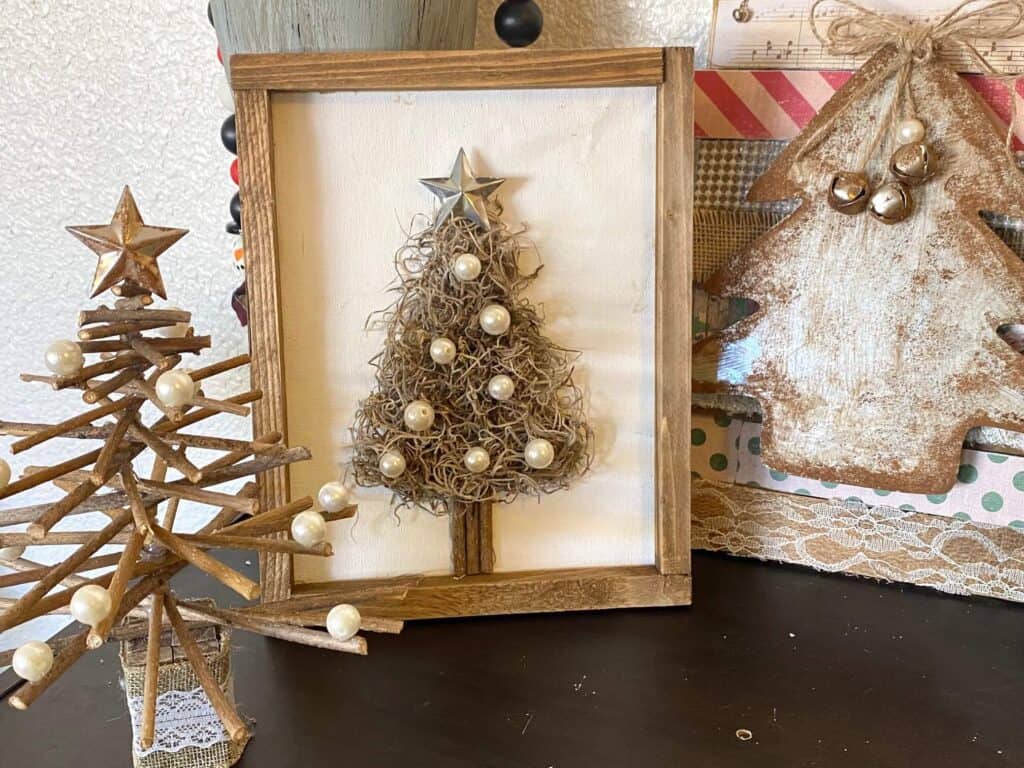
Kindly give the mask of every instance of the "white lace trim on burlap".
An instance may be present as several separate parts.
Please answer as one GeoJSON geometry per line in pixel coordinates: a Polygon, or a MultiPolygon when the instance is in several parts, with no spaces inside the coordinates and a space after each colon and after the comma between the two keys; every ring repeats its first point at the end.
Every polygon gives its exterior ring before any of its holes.
{"type": "Polygon", "coordinates": [[[143,701],[142,697],[128,697],[128,704],[132,725],[134,754],[139,757],[144,757],[156,752],[176,753],[189,747],[205,749],[219,743],[228,741],[229,737],[202,687],[187,691],[169,691],[158,695],[156,705],[155,732],[153,744],[149,749],[142,749],[140,742],[143,701]]]}

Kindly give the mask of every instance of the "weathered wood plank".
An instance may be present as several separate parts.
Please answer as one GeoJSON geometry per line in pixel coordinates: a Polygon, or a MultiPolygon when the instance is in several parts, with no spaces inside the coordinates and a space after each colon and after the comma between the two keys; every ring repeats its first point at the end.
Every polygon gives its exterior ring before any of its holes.
{"type": "Polygon", "coordinates": [[[493,506],[491,502],[484,502],[479,505],[479,556],[481,573],[490,573],[494,571],[495,561],[495,552],[493,544],[493,506]]]}
{"type": "Polygon", "coordinates": [[[663,575],[653,566],[622,567],[532,571],[512,573],[481,574],[457,580],[449,576],[423,577],[409,584],[407,577],[400,580],[406,591],[404,600],[387,599],[377,602],[371,596],[376,588],[389,597],[394,593],[395,580],[388,579],[320,584],[295,584],[294,591],[300,598],[311,593],[324,592],[323,598],[338,602],[354,602],[373,616],[409,620],[477,615],[488,615],[608,609],[641,606],[671,606],[688,605],[691,601],[691,578],[687,575],[663,575]]]}
{"type": "Polygon", "coordinates": [[[464,51],[352,52],[346,53],[239,55],[232,60],[231,85],[237,91],[250,89],[280,91],[389,90],[521,89],[529,88],[657,86],[665,78],[662,49],[639,49],[552,51],[520,50],[464,51]]]}
{"type": "Polygon", "coordinates": [[[467,574],[467,543],[466,520],[461,505],[453,504],[449,516],[449,527],[451,547],[452,574],[459,579],[467,574]]]}
{"type": "MultiPolygon", "coordinates": [[[[249,301],[258,311],[250,313],[251,379],[255,388],[263,391],[265,397],[253,404],[254,435],[276,432],[287,434],[283,365],[281,351],[281,319],[276,232],[276,203],[274,189],[273,144],[269,96],[266,91],[250,90],[236,95],[236,121],[238,136],[238,155],[241,169],[241,197],[245,201],[242,220],[244,240],[246,244],[246,278],[249,301]]],[[[287,598],[291,585],[291,556],[281,553],[261,553],[261,586],[266,600],[278,600],[287,598]]],[[[289,493],[287,468],[281,467],[259,477],[259,498],[262,509],[271,509],[286,503],[289,493]]]]}
{"type": "Polygon", "coordinates": [[[239,53],[317,52],[346,50],[473,49],[477,15],[477,0],[212,0],[211,6],[220,47],[226,66],[232,56],[239,53]]]}
{"type": "Polygon", "coordinates": [[[691,49],[670,48],[665,50],[665,81],[658,90],[658,120],[655,344],[657,509],[656,514],[656,566],[664,574],[681,574],[690,572],[689,514],[690,492],[690,465],[689,442],[691,413],[690,390],[691,309],[692,259],[693,58],[691,49]]]}

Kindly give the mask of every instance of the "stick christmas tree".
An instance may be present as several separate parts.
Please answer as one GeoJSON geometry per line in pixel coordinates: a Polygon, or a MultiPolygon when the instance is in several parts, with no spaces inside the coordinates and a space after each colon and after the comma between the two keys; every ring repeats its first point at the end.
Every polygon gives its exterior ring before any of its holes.
{"type": "MultiPolygon", "coordinates": [[[[542,316],[521,294],[538,273],[524,274],[518,269],[522,241],[503,224],[490,198],[504,180],[475,177],[461,149],[450,177],[422,181],[442,202],[432,227],[413,235],[397,256],[399,298],[383,315],[388,342],[375,361],[377,388],[361,404],[355,423],[354,473],[359,486],[388,486],[401,502],[453,513],[453,533],[458,551],[458,521],[464,516],[477,516],[477,525],[486,528],[491,503],[509,501],[520,495],[558,491],[585,471],[590,462],[592,434],[585,418],[582,394],[571,379],[573,354],[555,345],[541,333],[542,316]]],[[[463,565],[456,556],[457,574],[463,565]]]]}
{"type": "Polygon", "coordinates": [[[210,489],[308,458],[308,449],[284,447],[281,434],[265,434],[251,441],[203,435],[185,430],[221,413],[244,417],[262,394],[255,390],[222,400],[206,397],[201,387],[208,378],[249,364],[248,354],[190,370],[180,367],[182,356],[210,347],[210,337],[194,336],[188,311],[152,308],[152,294],[166,297],[156,258],[187,231],[145,225],[127,187],[110,224],[70,228],[99,258],[93,285],[93,297],[109,289],[118,297],[112,308],[102,306],[80,312],[78,341],[57,341],[45,351],[49,375],[23,374],[24,381],[44,382],[56,390],[80,393],[87,410],[56,425],[0,422],[0,433],[17,437],[10,450],[16,455],[55,438],[100,442],[102,446],[52,466],[26,468],[24,476],[10,483],[10,466],[0,459],[0,500],[52,483],[63,493],[56,502],[0,510],[0,527],[28,524],[25,532],[0,532],[0,563],[13,571],[0,576],[0,586],[33,585],[21,597],[0,602],[0,632],[47,614],[68,613],[88,628],[51,644],[36,640],[0,657],[0,666],[10,663],[25,682],[8,695],[11,705],[26,708],[85,653],[109,640],[149,634],[141,745],[147,748],[153,741],[161,627],[169,621],[230,738],[240,742],[248,738],[247,727],[220,688],[186,627],[186,620],[230,627],[337,651],[365,654],[367,645],[357,630],[398,631],[401,623],[363,618],[355,607],[305,604],[300,612],[286,603],[229,610],[177,599],[167,582],[190,563],[248,600],[259,597],[260,585],[207,554],[215,548],[330,556],[333,551],[325,541],[326,523],[354,515],[346,487],[328,482],[318,496],[325,513],[313,511],[313,499],[303,498],[274,509],[262,509],[252,482],[235,492],[210,489]],[[175,519],[182,500],[220,509],[196,534],[175,531],[175,519]],[[52,567],[24,558],[26,547],[75,545],[74,553],[52,567]],[[55,531],[67,517],[99,512],[109,520],[97,530],[55,531]],[[193,462],[196,450],[220,452],[220,457],[201,466],[193,462]],[[89,579],[77,574],[111,566],[116,570],[89,579]],[[123,545],[120,553],[97,555],[98,549],[109,544],[123,545]],[[143,459],[152,458],[149,476],[143,476],[143,459]],[[141,624],[121,625],[125,618],[146,619],[141,624]],[[328,632],[305,628],[326,625],[328,632]]]}
{"type": "MultiPolygon", "coordinates": [[[[753,202],[799,197],[803,203],[793,215],[732,258],[709,283],[711,293],[754,300],[756,312],[695,349],[697,387],[756,397],[763,408],[762,457],[775,470],[831,481],[911,492],[942,493],[955,482],[965,433],[977,425],[1024,429],[1024,361],[1000,336],[1001,325],[1019,322],[1024,314],[1024,266],[981,219],[982,209],[1024,217],[1024,178],[977,95],[947,66],[935,58],[931,35],[949,42],[951,26],[919,31],[921,49],[890,45],[879,51],[835,96],[749,191],[753,202]]],[[[876,23],[871,16],[855,19],[864,25],[876,23]]]]}

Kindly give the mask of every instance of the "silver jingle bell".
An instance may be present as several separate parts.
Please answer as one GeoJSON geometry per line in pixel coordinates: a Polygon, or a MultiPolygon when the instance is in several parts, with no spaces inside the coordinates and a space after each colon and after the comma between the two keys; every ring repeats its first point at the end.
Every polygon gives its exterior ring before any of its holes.
{"type": "Polygon", "coordinates": [[[871,193],[869,180],[866,175],[858,172],[840,172],[834,176],[829,186],[828,197],[828,202],[831,208],[844,215],[854,215],[862,213],[867,207],[871,193]]]}
{"type": "Polygon", "coordinates": [[[928,144],[917,142],[903,145],[896,150],[892,156],[890,164],[890,171],[895,178],[910,186],[916,186],[924,183],[936,173],[936,154],[928,144]]]}
{"type": "Polygon", "coordinates": [[[868,207],[869,214],[882,223],[892,225],[903,221],[911,215],[914,205],[912,196],[907,185],[900,181],[890,181],[880,187],[871,195],[868,207]]]}

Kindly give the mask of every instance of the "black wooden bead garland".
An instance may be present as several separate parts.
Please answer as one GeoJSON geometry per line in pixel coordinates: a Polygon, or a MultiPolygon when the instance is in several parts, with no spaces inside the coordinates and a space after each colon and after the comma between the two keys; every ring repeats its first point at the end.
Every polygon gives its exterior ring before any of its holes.
{"type": "MultiPolygon", "coordinates": [[[[236,156],[230,165],[229,174],[234,184],[239,185],[239,173],[237,153],[237,134],[234,114],[231,114],[222,124],[220,132],[221,142],[228,151],[236,156]]],[[[232,292],[231,305],[243,327],[248,323],[247,295],[246,286],[244,281],[232,292]]],[[[229,206],[230,219],[224,229],[231,235],[241,235],[241,204],[240,193],[236,192],[232,197],[229,206]]],[[[234,261],[237,268],[244,272],[244,253],[241,247],[234,251],[234,261]]],[[[207,16],[210,23],[215,29],[215,24],[212,9],[212,2],[207,3],[207,16]]],[[[217,51],[217,60],[223,64],[221,52],[218,46],[217,51]]]]}
{"type": "Polygon", "coordinates": [[[532,0],[504,0],[496,11],[494,19],[495,32],[506,44],[512,47],[525,47],[530,45],[538,39],[543,29],[543,14],[538,4],[532,0]]]}

